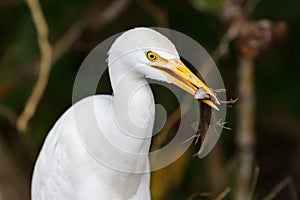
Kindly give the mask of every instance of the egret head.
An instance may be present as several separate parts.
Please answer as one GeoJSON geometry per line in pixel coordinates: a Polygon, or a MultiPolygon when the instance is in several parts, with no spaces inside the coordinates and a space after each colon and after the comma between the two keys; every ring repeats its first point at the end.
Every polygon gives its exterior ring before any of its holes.
{"type": "Polygon", "coordinates": [[[218,110],[218,109],[215,103],[219,104],[219,102],[215,95],[208,86],[186,67],[184,63],[180,59],[180,57],[173,43],[165,36],[149,28],[136,28],[125,32],[118,38],[116,40],[110,49],[109,52],[108,62],[110,67],[115,62],[121,62],[122,66],[126,67],[125,71],[130,71],[140,76],[174,84],[191,94],[194,95],[199,88],[203,88],[205,92],[209,94],[210,98],[202,100],[212,107],[218,110]]]}

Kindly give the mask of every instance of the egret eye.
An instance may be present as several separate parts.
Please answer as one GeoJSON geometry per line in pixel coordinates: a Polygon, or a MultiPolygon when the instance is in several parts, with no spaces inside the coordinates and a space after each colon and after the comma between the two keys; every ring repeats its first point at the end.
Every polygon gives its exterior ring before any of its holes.
{"type": "Polygon", "coordinates": [[[148,51],[146,54],[148,59],[151,61],[155,61],[157,58],[158,57],[157,54],[151,51],[148,51]]]}

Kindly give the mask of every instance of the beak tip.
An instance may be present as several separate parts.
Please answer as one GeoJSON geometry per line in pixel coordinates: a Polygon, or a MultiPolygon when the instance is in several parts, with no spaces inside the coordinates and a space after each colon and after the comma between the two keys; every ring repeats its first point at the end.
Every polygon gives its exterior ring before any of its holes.
{"type": "Polygon", "coordinates": [[[221,110],[215,105],[214,104],[213,108],[218,111],[221,110]]]}
{"type": "Polygon", "coordinates": [[[219,111],[219,109],[212,101],[207,99],[208,100],[202,100],[202,101],[214,109],[218,111],[219,111]]]}

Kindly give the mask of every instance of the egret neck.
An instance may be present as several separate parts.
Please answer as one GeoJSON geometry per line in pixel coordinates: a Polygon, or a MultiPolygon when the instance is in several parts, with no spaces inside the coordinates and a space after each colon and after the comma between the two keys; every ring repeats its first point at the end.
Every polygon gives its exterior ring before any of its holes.
{"type": "Polygon", "coordinates": [[[128,71],[128,67],[125,67],[125,64],[118,60],[109,65],[109,71],[111,83],[113,91],[113,99],[112,103],[113,117],[115,123],[122,132],[111,134],[119,134],[114,137],[122,137],[123,141],[119,140],[120,144],[115,144],[123,148],[121,150],[133,153],[140,154],[140,153],[145,154],[149,152],[153,126],[155,109],[154,108],[154,98],[150,87],[143,74],[134,69],[128,71]]]}

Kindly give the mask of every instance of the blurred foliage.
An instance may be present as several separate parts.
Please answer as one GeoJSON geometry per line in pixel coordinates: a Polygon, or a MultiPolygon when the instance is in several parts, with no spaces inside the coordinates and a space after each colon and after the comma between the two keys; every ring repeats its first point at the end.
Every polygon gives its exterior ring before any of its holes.
{"type": "MultiPolygon", "coordinates": [[[[264,196],[278,183],[283,179],[290,176],[294,182],[300,196],[300,120],[299,91],[300,58],[299,54],[300,38],[300,1],[294,0],[262,0],[250,17],[258,19],[282,20],[288,23],[289,32],[285,40],[280,45],[256,60],[256,135],[256,163],[260,168],[255,196],[260,199],[264,196]]],[[[48,132],[59,117],[72,104],[72,88],[78,68],[85,57],[93,47],[113,34],[138,26],[157,26],[157,22],[137,4],[136,0],[131,3],[117,19],[110,22],[101,29],[86,29],[67,52],[53,65],[48,86],[36,113],[30,124],[30,129],[26,135],[18,135],[14,127],[2,115],[0,119],[0,137],[3,141],[3,146],[16,168],[24,174],[25,183],[24,187],[28,188],[35,158],[48,132]]],[[[28,8],[23,2],[15,0],[2,0],[0,4],[0,104],[12,109],[16,114],[20,113],[36,80],[37,70],[32,64],[39,56],[39,52],[36,39],[36,34],[28,8]]],[[[221,1],[195,0],[188,1],[180,0],[169,0],[163,1],[153,0],[154,4],[165,9],[168,17],[169,28],[177,30],[190,36],[204,46],[208,52],[212,52],[218,44],[220,39],[227,29],[220,18],[220,11],[221,1]]],[[[172,170],[159,171],[154,173],[153,192],[158,196],[165,191],[164,199],[186,199],[194,193],[204,193],[212,191],[214,186],[209,185],[209,173],[211,173],[208,163],[209,157],[201,160],[192,157],[193,147],[187,153],[191,158],[183,157],[181,161],[187,162],[180,173],[174,166],[170,166],[172,170]],[[167,176],[174,176],[176,183],[169,188],[167,176]]],[[[94,0],[83,1],[77,0],[69,1],[65,0],[61,1],[44,0],[40,1],[50,29],[50,40],[53,44],[71,27],[97,7],[103,8],[112,2],[107,0],[98,1],[94,0]]],[[[227,120],[234,131],[224,131],[218,145],[222,153],[221,165],[225,178],[224,185],[219,191],[229,186],[234,189],[234,176],[237,166],[235,159],[235,108],[228,108],[228,115],[227,120]]],[[[229,97],[236,97],[236,74],[237,58],[240,56],[232,42],[228,54],[217,63],[223,77],[229,97]]],[[[177,101],[160,88],[153,86],[156,100],[160,103],[169,107],[166,108],[169,114],[177,107],[177,101]]],[[[99,84],[98,92],[111,93],[107,72],[99,84]]],[[[275,199],[289,199],[289,189],[283,189],[275,199]]],[[[232,192],[224,199],[233,199],[232,192]]],[[[4,174],[6,169],[0,168],[4,174]]],[[[179,162],[178,166],[183,164],[179,162]]]]}

